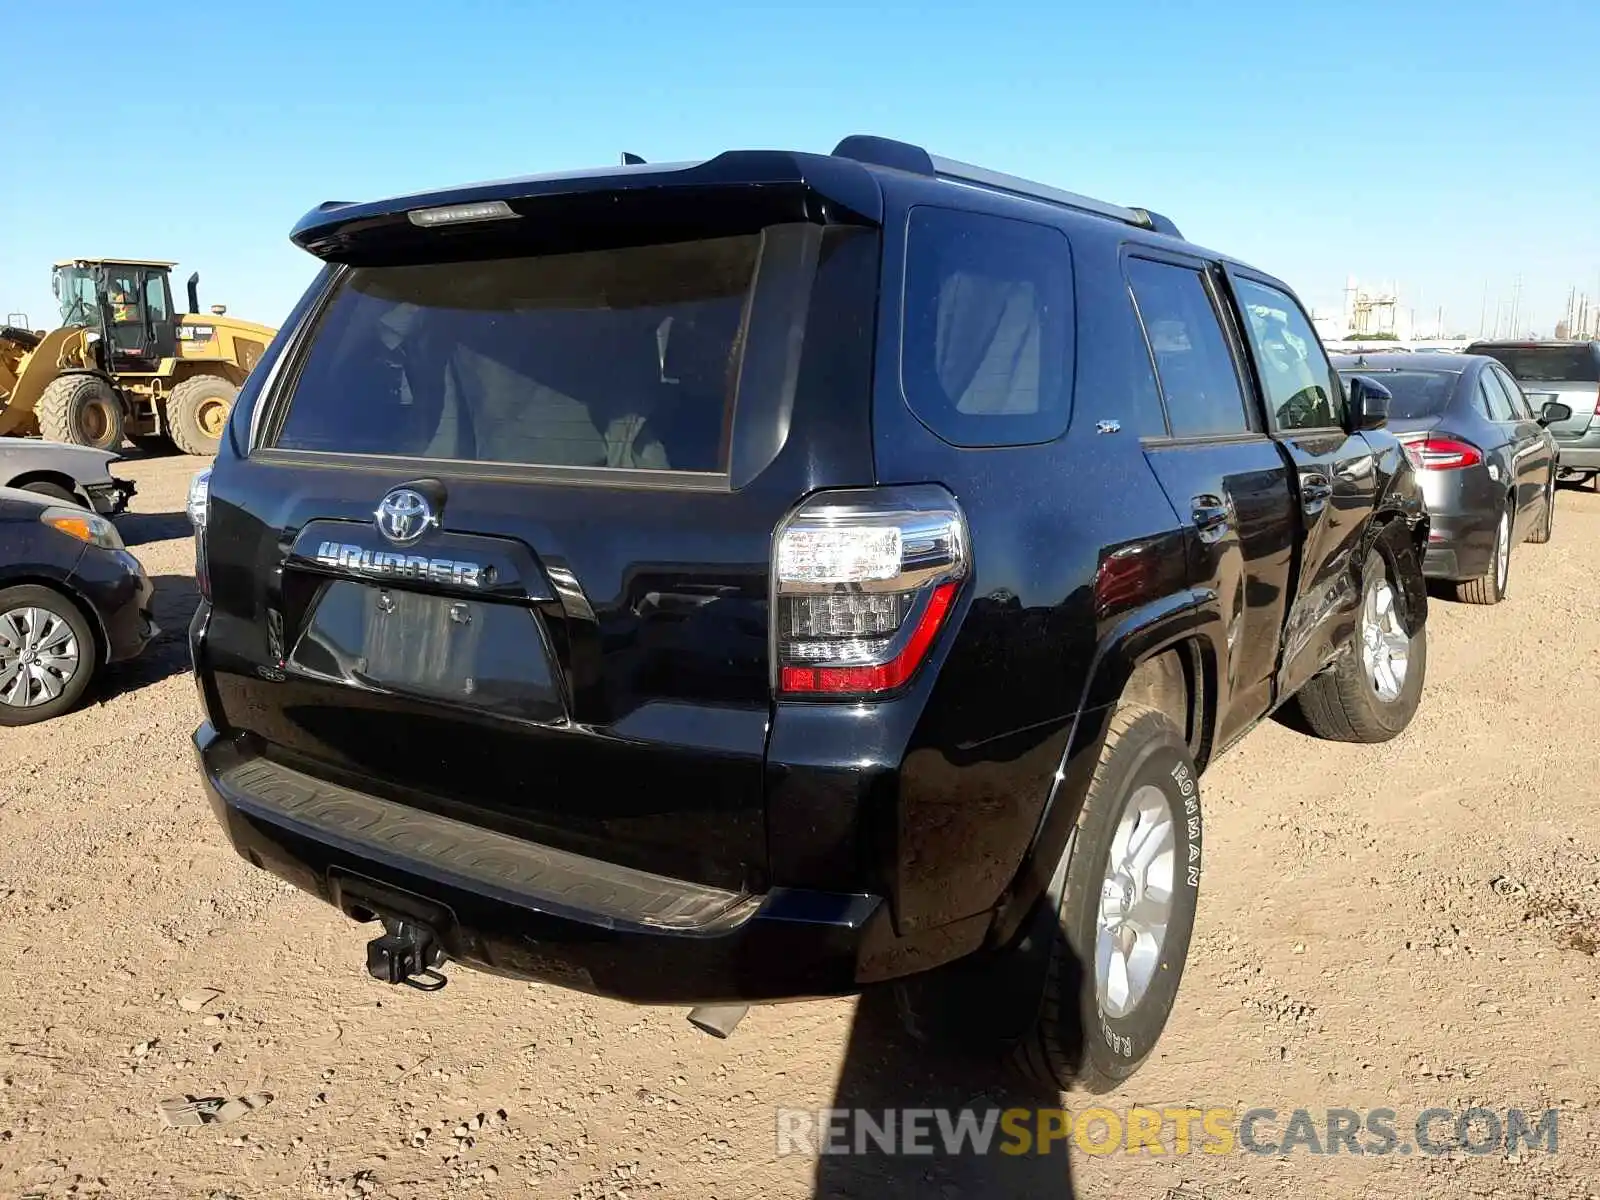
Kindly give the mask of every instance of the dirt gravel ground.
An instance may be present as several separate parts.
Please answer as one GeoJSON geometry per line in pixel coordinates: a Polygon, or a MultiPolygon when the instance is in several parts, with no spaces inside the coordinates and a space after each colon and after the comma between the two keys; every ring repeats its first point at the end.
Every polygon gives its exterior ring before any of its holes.
{"type": "Polygon", "coordinates": [[[1600,1196],[1600,970],[1600,795],[1593,752],[1600,733],[1600,495],[1563,491],[1554,542],[1516,550],[1510,600],[1493,610],[1434,603],[1428,683],[1418,720],[1403,738],[1379,748],[1321,744],[1274,723],[1259,729],[1204,778],[1207,865],[1198,926],[1175,1017],[1155,1057],[1124,1092],[1068,1106],[1395,1110],[1400,1128],[1426,1108],[1561,1109],[1558,1153],[1419,1155],[1081,1154],[1016,1158],[820,1158],[777,1154],[775,1108],[1052,1104],[1056,1099],[1008,1092],[1003,1077],[971,1064],[936,1060],[905,1043],[878,1001],[812,1003],[756,1010],[727,1043],[693,1032],[678,1010],[645,1010],[455,969],[440,996],[378,985],[361,971],[366,930],[242,863],[226,846],[201,796],[187,746],[197,712],[183,636],[195,598],[183,497],[195,460],[169,457],[126,464],[141,491],[121,528],[157,584],[163,637],[143,661],[110,674],[93,705],[45,726],[0,733],[0,1196],[445,1198],[454,1196],[774,1198],[825,1196],[1345,1197],[1600,1196]],[[231,1124],[168,1128],[157,1104],[178,1095],[272,1098],[231,1124]]]}

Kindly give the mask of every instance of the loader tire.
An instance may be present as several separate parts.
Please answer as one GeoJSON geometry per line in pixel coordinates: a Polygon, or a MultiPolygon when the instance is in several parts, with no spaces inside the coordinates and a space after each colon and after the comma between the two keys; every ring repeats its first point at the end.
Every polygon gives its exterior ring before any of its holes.
{"type": "Polygon", "coordinates": [[[219,376],[202,375],[188,379],[174,387],[167,398],[168,431],[172,440],[180,450],[189,455],[214,457],[238,390],[230,381],[219,376]]]}
{"type": "Polygon", "coordinates": [[[108,382],[97,375],[72,374],[59,377],[46,386],[34,409],[42,436],[48,440],[109,450],[117,450],[124,441],[124,419],[120,400],[108,382]]]}

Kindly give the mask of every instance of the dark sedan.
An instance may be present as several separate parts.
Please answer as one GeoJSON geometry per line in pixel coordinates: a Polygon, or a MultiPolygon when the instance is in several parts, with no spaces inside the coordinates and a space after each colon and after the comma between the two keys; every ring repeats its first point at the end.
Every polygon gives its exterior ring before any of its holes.
{"type": "Polygon", "coordinates": [[[1485,356],[1461,354],[1395,353],[1334,357],[1334,364],[1345,378],[1359,374],[1381,382],[1392,394],[1388,427],[1400,439],[1418,470],[1432,521],[1424,574],[1451,584],[1458,599],[1487,605],[1499,602],[1507,593],[1512,548],[1522,541],[1547,542],[1553,531],[1557,446],[1546,426],[1571,416],[1569,407],[1559,402],[1546,403],[1536,415],[1518,384],[1499,363],[1485,356]]]}
{"type": "Polygon", "coordinates": [[[137,559],[126,550],[114,526],[103,516],[27,491],[0,487],[0,726],[29,724],[59,715],[76,705],[102,665],[137,656],[157,632],[149,611],[154,588],[137,559]]]}

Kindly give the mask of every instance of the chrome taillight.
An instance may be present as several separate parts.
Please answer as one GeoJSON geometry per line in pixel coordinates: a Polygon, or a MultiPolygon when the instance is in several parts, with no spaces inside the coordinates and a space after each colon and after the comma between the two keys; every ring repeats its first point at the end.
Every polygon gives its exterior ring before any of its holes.
{"type": "Polygon", "coordinates": [[[949,491],[930,485],[817,493],[798,507],[775,532],[773,560],[772,644],[776,689],[780,695],[821,699],[874,696],[894,692],[914,676],[947,620],[969,569],[968,529],[959,505],[949,491]]]}
{"type": "Polygon", "coordinates": [[[212,468],[205,468],[193,477],[189,486],[186,507],[194,530],[196,583],[201,596],[207,601],[211,600],[208,566],[205,550],[206,533],[209,510],[209,481],[212,468]]]}
{"type": "Polygon", "coordinates": [[[188,490],[186,507],[188,516],[197,531],[205,526],[208,506],[209,480],[211,475],[211,468],[206,468],[195,475],[191,480],[188,490]]]}

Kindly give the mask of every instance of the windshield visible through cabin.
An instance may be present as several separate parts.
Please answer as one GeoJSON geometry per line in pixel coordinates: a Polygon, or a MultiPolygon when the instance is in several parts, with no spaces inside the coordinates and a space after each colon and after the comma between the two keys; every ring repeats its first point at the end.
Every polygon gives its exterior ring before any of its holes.
{"type": "Polygon", "coordinates": [[[93,269],[79,267],[56,268],[56,292],[63,326],[72,325],[97,325],[98,304],[95,277],[93,269]]]}

